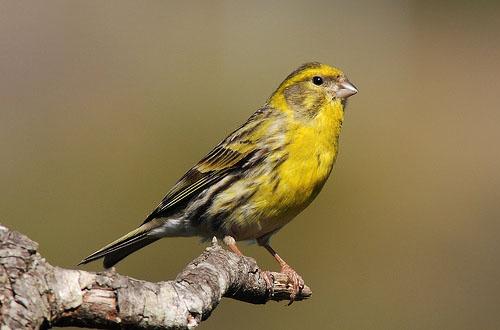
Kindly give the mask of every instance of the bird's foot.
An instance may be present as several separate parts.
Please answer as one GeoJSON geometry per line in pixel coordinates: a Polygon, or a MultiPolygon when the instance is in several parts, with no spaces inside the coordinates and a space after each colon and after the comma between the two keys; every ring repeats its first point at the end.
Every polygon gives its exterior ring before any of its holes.
{"type": "Polygon", "coordinates": [[[261,274],[262,278],[266,284],[266,286],[267,290],[271,293],[272,296],[273,288],[273,283],[274,281],[270,271],[262,271],[261,274]]]}
{"type": "Polygon", "coordinates": [[[294,301],[296,297],[296,296],[300,294],[304,288],[305,285],[304,281],[300,275],[292,268],[287,264],[284,264],[281,269],[281,273],[285,274],[288,278],[288,284],[292,286],[293,291],[291,295],[290,296],[290,301],[288,305],[291,305],[294,301]]]}

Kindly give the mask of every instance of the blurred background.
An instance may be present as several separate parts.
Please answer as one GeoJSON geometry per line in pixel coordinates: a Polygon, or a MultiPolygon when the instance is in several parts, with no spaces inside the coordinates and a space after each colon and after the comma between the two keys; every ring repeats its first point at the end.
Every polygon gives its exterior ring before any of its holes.
{"type": "MultiPolygon", "coordinates": [[[[124,2],[71,1],[31,2],[0,2],[0,221],[39,242],[42,254],[53,264],[72,268],[81,258],[140,224],[178,178],[263,103],[285,76],[302,63],[315,60],[341,67],[361,92],[351,99],[346,115],[339,157],[332,176],[315,202],[272,240],[276,250],[301,273],[314,292],[312,299],[285,307],[285,302],[257,306],[225,299],[201,329],[220,329],[323,328],[342,329],[498,329],[500,325],[500,205],[500,105],[498,87],[500,83],[500,4],[496,1],[294,1],[234,3],[230,1],[124,2]]],[[[121,273],[149,281],[170,280],[205,247],[197,238],[174,238],[161,241],[129,257],[117,267],[121,273]]],[[[263,268],[278,269],[264,249],[251,245],[241,247],[247,255],[255,257],[263,268]]],[[[102,268],[99,262],[83,267],[94,272],[102,268]]]]}

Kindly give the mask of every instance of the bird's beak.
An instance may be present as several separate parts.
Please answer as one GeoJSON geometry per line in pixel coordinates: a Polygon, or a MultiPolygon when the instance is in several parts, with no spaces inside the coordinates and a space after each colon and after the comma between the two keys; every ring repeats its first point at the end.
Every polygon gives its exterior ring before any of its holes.
{"type": "Polygon", "coordinates": [[[338,91],[337,89],[336,93],[336,97],[345,99],[351,96],[356,94],[358,91],[356,87],[350,82],[346,79],[337,84],[338,91]]]}

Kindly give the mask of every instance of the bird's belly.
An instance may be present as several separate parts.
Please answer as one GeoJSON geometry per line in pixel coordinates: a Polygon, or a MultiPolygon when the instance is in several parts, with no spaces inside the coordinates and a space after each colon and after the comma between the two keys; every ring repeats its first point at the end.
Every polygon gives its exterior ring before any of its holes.
{"type": "Polygon", "coordinates": [[[271,185],[272,189],[262,189],[261,193],[255,195],[255,202],[261,204],[267,212],[258,220],[265,233],[271,232],[283,227],[310,204],[321,190],[329,175],[333,164],[333,158],[328,155],[317,156],[312,159],[304,159],[301,157],[296,160],[290,159],[279,168],[279,179],[271,185]],[[319,157],[323,160],[318,161],[319,157]]]}
{"type": "Polygon", "coordinates": [[[240,240],[256,239],[278,230],[285,225],[312,202],[323,186],[330,173],[335,155],[331,152],[315,154],[313,158],[289,157],[276,170],[249,176],[235,182],[226,190],[219,194],[208,211],[210,215],[207,220],[207,228],[210,233],[220,236],[230,235],[240,240]]]}

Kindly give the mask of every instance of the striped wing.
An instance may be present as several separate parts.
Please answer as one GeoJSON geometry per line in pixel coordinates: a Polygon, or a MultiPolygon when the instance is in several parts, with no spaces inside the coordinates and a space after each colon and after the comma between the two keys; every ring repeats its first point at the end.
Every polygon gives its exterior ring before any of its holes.
{"type": "Polygon", "coordinates": [[[258,141],[262,138],[265,121],[267,117],[265,109],[262,109],[253,114],[246,123],[232,133],[206,156],[185,174],[167,194],[158,206],[146,219],[144,223],[148,222],[156,218],[165,217],[181,209],[195,196],[200,192],[224,178],[230,173],[240,171],[247,167],[249,163],[253,163],[252,159],[259,156],[259,152],[258,141]]]}

